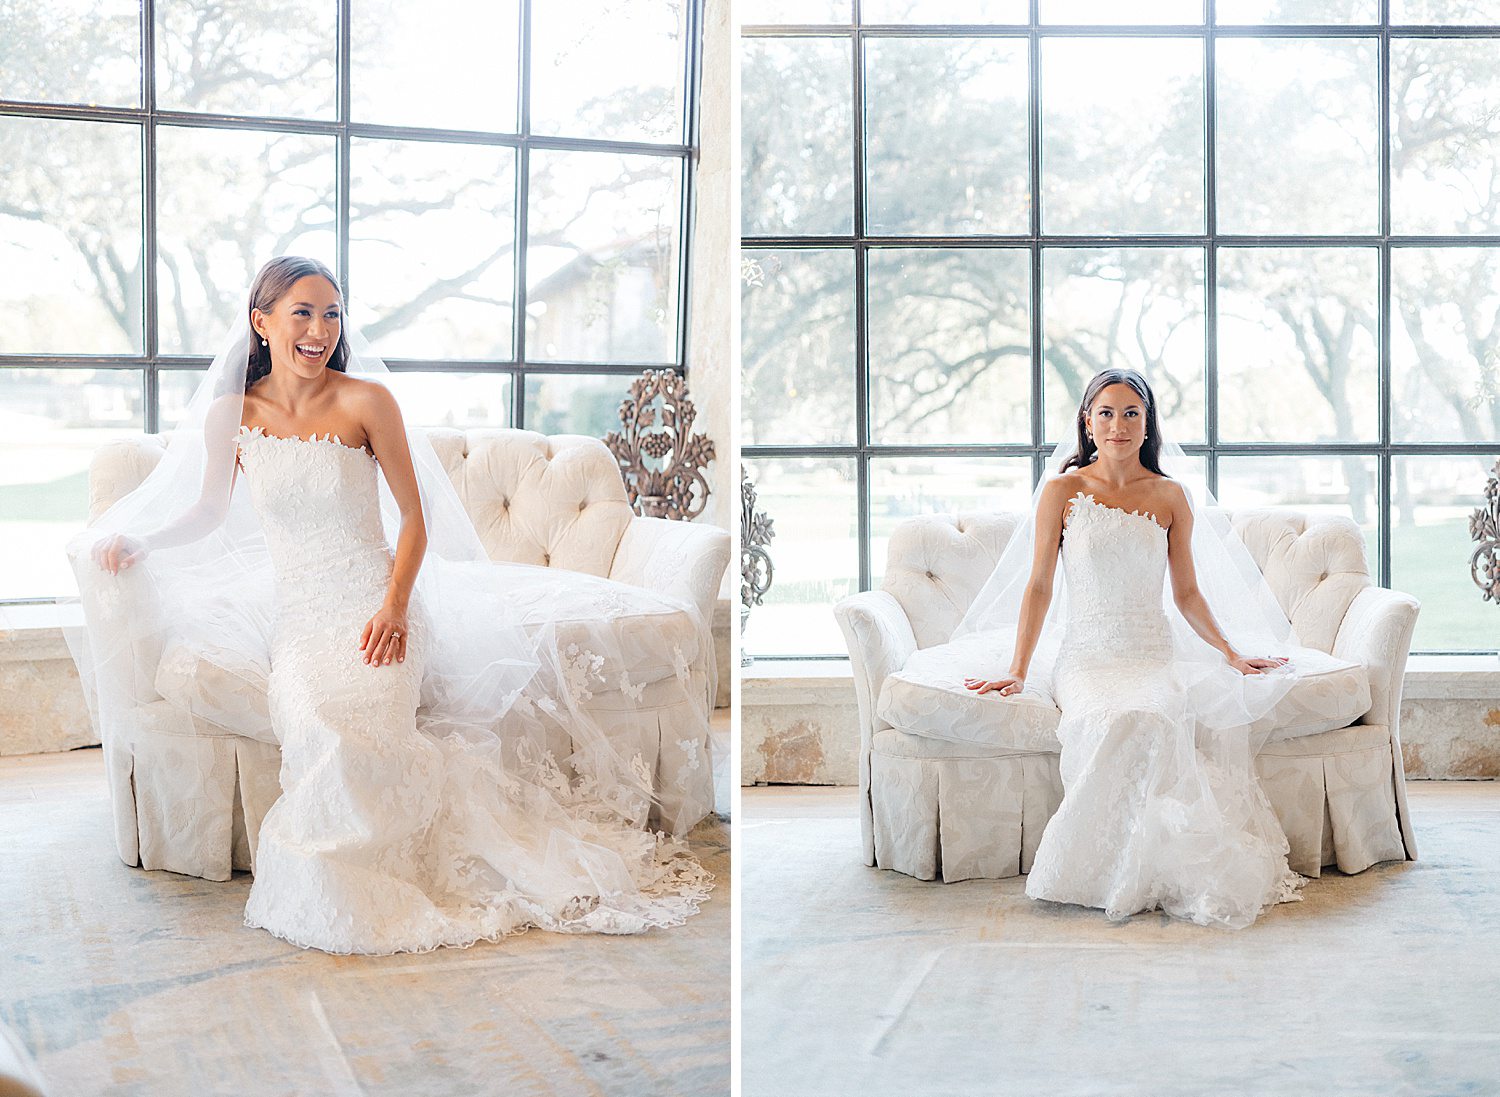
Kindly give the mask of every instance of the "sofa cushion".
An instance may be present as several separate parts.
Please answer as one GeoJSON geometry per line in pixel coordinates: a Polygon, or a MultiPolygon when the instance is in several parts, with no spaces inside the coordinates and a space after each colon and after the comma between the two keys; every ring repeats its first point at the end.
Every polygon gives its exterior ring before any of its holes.
{"type": "MultiPolygon", "coordinates": [[[[921,760],[982,760],[1038,753],[972,743],[957,743],[909,733],[896,728],[888,728],[876,733],[872,741],[872,751],[888,757],[921,760]]],[[[1044,753],[1055,753],[1058,745],[1054,742],[1044,753]]]]}
{"type": "Polygon", "coordinates": [[[984,652],[996,648],[994,637],[981,633],[916,651],[901,669],[885,678],[877,704],[877,715],[893,727],[918,735],[1012,751],[1058,751],[1056,732],[1060,714],[1044,682],[1034,675],[1019,695],[976,694],[964,686],[965,678],[979,674],[999,674],[999,669],[987,665],[984,652]]]}
{"type": "MultiPolygon", "coordinates": [[[[1056,731],[1061,716],[1045,683],[1033,675],[1020,695],[978,694],[965,688],[963,679],[978,674],[1001,675],[1001,669],[986,665],[984,651],[997,649],[994,637],[978,634],[915,652],[901,669],[885,678],[877,704],[877,715],[892,727],[915,735],[1006,751],[1059,750],[1056,731]]],[[[1370,689],[1367,669],[1313,649],[1293,648],[1292,663],[1303,668],[1292,687],[1271,712],[1256,723],[1254,731],[1273,743],[1346,727],[1364,715],[1370,708],[1370,689]]]]}
{"type": "MultiPolygon", "coordinates": [[[[656,592],[581,573],[546,572],[549,583],[514,588],[507,602],[515,623],[526,625],[547,619],[552,613],[557,580],[565,576],[579,616],[556,622],[558,650],[567,651],[571,643],[587,649],[594,645],[601,620],[608,623],[607,642],[618,647],[595,690],[590,707],[610,711],[623,707],[607,696],[619,692],[631,706],[658,707],[677,692],[644,689],[671,678],[687,676],[698,662],[703,641],[694,614],[656,592]]],[[[276,745],[266,697],[268,667],[205,644],[178,638],[166,643],[155,681],[157,692],[176,707],[192,714],[198,734],[236,734],[276,745]]]]}
{"type": "Polygon", "coordinates": [[[155,682],[157,692],[179,709],[192,715],[194,728],[198,734],[236,734],[274,745],[278,743],[269,718],[267,694],[267,667],[244,656],[176,637],[165,643],[155,682]]]}

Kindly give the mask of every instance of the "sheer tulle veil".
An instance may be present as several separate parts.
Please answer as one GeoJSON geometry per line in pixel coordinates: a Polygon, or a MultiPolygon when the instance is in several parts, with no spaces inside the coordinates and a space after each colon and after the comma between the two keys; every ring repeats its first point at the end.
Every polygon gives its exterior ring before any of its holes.
{"type": "MultiPolygon", "coordinates": [[[[621,636],[591,623],[601,601],[621,597],[593,577],[527,565],[491,563],[442,461],[424,432],[407,423],[407,437],[418,481],[429,542],[411,601],[431,622],[417,725],[467,751],[475,796],[492,798],[503,788],[514,822],[538,838],[534,878],[553,881],[540,906],[585,894],[608,894],[610,908],[644,924],[674,924],[692,910],[712,879],[688,856],[685,846],[644,829],[657,786],[633,733],[604,727],[586,703],[607,672],[640,665],[643,652],[622,650],[621,636]],[[598,851],[607,847],[620,857],[614,871],[601,870],[598,851]],[[591,883],[566,866],[587,865],[591,883]]],[[[273,571],[264,535],[244,482],[235,484],[247,370],[256,348],[246,314],[226,336],[179,420],[169,427],[164,453],[140,485],[98,515],[69,545],[85,624],[67,631],[100,738],[128,743],[148,720],[209,734],[238,733],[266,718],[264,696],[275,616],[273,571]],[[149,552],[135,565],[110,576],[93,559],[94,546],[117,533],[146,541],[149,552]]],[[[390,372],[344,314],[347,374],[386,384],[390,372]]],[[[380,506],[389,544],[396,544],[400,511],[381,475],[380,506]]],[[[660,825],[679,833],[713,808],[697,802],[660,825]]],[[[679,666],[676,685],[707,713],[710,700],[679,666]]],[[[683,602],[705,644],[709,628],[693,605],[683,602]]],[[[558,915],[549,928],[589,928],[558,915]]],[[[670,667],[674,652],[651,652],[670,667]]]]}
{"type": "MultiPolygon", "coordinates": [[[[1310,652],[1300,646],[1281,605],[1196,466],[1158,422],[1159,460],[1163,472],[1184,487],[1194,514],[1191,548],[1198,584],[1226,638],[1247,657],[1296,656],[1296,664],[1305,663],[1310,652]]],[[[1289,690],[1297,665],[1258,675],[1242,675],[1193,630],[1176,606],[1169,580],[1161,595],[1173,637],[1174,677],[1184,690],[1197,717],[1201,744],[1231,748],[1245,762],[1257,752],[1270,728],[1256,725],[1289,690]]],[[[1076,437],[1057,445],[1033,494],[1029,512],[1008,541],[996,565],[955,631],[955,639],[983,655],[985,674],[999,676],[1010,663],[1036,539],[1038,503],[1046,481],[1061,474],[1079,448],[1076,437]]],[[[1026,691],[1041,692],[1047,690],[1066,620],[1068,595],[1065,569],[1059,565],[1054,578],[1053,595],[1027,677],[1026,691]]]]}

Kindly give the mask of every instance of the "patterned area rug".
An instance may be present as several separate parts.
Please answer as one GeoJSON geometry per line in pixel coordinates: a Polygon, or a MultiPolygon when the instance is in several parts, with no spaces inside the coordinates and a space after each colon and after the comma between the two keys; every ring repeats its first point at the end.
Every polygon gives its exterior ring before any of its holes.
{"type": "Polygon", "coordinates": [[[1409,784],[1420,861],[1379,865],[1355,877],[1331,872],[1306,885],[1304,902],[1279,905],[1242,932],[1206,929],[1151,913],[1114,925],[1099,912],[1027,899],[1022,878],[954,884],[926,883],[862,865],[853,791],[745,790],[738,843],[743,872],[743,1097],[1071,1094],[1367,1095],[1500,1093],[1500,783],[1409,784]]]}
{"type": "Polygon", "coordinates": [[[240,923],[251,877],[241,873],[225,884],[127,868],[116,857],[99,750],[54,756],[45,778],[29,779],[21,759],[0,759],[0,1019],[33,1055],[51,1092],[60,1095],[465,1095],[721,1095],[729,1081],[729,858],[727,825],[711,818],[693,833],[693,846],[721,881],[708,905],[683,928],[636,937],[576,937],[533,932],[473,948],[384,958],[336,957],[297,949],[240,923]]]}

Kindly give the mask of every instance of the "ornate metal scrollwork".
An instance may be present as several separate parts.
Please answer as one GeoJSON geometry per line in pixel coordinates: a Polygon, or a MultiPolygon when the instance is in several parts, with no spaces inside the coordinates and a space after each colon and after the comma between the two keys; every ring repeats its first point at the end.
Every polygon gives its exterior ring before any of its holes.
{"type": "Polygon", "coordinates": [[[1479,543],[1471,558],[1471,576],[1483,593],[1484,600],[1500,604],[1500,459],[1497,459],[1487,481],[1484,491],[1485,504],[1474,511],[1469,518],[1470,537],[1479,543]]]}
{"type": "Polygon", "coordinates": [[[758,500],[756,488],[742,467],[742,504],[741,525],[742,569],[741,602],[747,607],[761,604],[773,581],[773,564],[766,548],[775,535],[772,520],[762,511],[755,509],[758,500]]]}
{"type": "MultiPolygon", "coordinates": [[[[761,604],[773,581],[774,569],[767,547],[775,535],[771,518],[757,508],[757,494],[754,484],[742,466],[741,561],[741,636],[752,606],[761,604]]],[[[748,667],[753,661],[752,656],[742,650],[741,664],[748,667]]]]}
{"type": "Polygon", "coordinates": [[[696,518],[705,508],[712,489],[703,471],[716,455],[713,442],[704,434],[691,432],[696,413],[684,380],[673,369],[646,370],[631,384],[630,393],[618,409],[623,431],[610,431],[603,439],[621,466],[631,507],[642,516],[686,520],[696,518]]]}

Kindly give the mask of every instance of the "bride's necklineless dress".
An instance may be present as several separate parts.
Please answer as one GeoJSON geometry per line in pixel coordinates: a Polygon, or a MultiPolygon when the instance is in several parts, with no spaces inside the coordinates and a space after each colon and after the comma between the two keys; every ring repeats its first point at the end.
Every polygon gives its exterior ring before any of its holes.
{"type": "Polygon", "coordinates": [[[654,834],[572,815],[539,785],[509,776],[500,748],[424,729],[418,707],[431,630],[441,627],[412,595],[405,662],[367,665],[357,645],[362,629],[384,600],[393,565],[378,505],[378,463],[370,451],[345,445],[336,435],[301,439],[240,427],[239,456],[275,573],[276,622],[270,650],[269,710],[281,744],[281,796],[262,822],[245,921],[297,944],[337,953],[388,953],[467,945],[534,926],[561,931],[622,933],[681,923],[705,897],[712,878],[690,857],[661,858],[654,834]]]}
{"type": "Polygon", "coordinates": [[[1105,505],[1079,491],[1063,534],[1061,553],[1068,594],[1064,633],[1053,673],[1053,696],[1063,715],[1058,728],[1063,801],[1044,832],[1025,889],[1030,897],[1101,908],[1114,919],[1157,908],[1201,924],[1247,925],[1266,905],[1295,898],[1302,878],[1288,868],[1286,839],[1249,763],[1229,761],[1242,753],[1202,742],[1185,691],[1173,676],[1172,638],[1162,599],[1168,559],[1166,529],[1148,515],[1105,505]]]}

